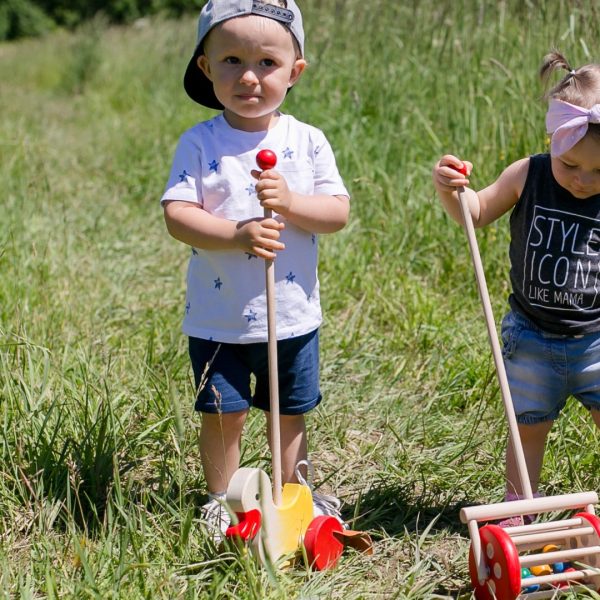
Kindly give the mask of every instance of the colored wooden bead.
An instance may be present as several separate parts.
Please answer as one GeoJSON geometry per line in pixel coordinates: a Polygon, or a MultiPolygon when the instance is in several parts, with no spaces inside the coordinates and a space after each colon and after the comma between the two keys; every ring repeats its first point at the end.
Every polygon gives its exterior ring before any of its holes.
{"type": "Polygon", "coordinates": [[[542,564],[544,565],[540,565],[532,566],[530,569],[531,573],[535,576],[540,576],[552,574],[552,569],[549,564],[542,564]]]}

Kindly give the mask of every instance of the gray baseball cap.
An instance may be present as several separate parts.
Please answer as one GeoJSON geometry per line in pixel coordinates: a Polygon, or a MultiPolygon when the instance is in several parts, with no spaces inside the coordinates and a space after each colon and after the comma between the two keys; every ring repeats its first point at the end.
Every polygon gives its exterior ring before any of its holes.
{"type": "Polygon", "coordinates": [[[288,28],[297,41],[302,56],[304,56],[304,35],[301,12],[294,0],[286,0],[286,8],[282,7],[277,4],[271,4],[257,0],[209,0],[202,9],[198,24],[198,31],[196,47],[193,55],[187,67],[184,77],[184,87],[188,95],[195,101],[204,106],[216,109],[224,108],[215,95],[212,83],[204,74],[197,65],[197,57],[203,53],[203,41],[211,29],[220,23],[232,18],[253,14],[262,16],[279,21],[288,28]]]}

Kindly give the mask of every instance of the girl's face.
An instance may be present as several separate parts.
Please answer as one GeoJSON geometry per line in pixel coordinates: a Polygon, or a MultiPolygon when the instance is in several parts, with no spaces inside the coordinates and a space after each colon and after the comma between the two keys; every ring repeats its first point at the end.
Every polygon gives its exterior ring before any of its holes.
{"type": "Polygon", "coordinates": [[[283,101],[287,91],[299,78],[306,65],[304,60],[297,57],[292,35],[284,26],[271,18],[250,15],[230,19],[216,26],[209,34],[204,45],[204,54],[198,57],[198,66],[213,84],[215,94],[224,107],[224,116],[232,127],[247,131],[261,131],[271,128],[277,117],[277,110],[283,101]]]}
{"type": "Polygon", "coordinates": [[[585,199],[600,194],[600,137],[587,133],[572,149],[557,157],[552,157],[551,161],[553,175],[558,183],[576,198],[585,199]]]}

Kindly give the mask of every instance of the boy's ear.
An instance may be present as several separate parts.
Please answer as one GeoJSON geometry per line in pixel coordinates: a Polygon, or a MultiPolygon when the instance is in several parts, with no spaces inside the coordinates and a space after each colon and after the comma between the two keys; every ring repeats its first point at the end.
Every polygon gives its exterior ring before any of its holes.
{"type": "Polygon", "coordinates": [[[290,79],[288,85],[291,88],[297,81],[306,67],[308,62],[302,58],[300,58],[295,61],[290,74],[290,79]]]}
{"type": "Polygon", "coordinates": [[[204,74],[211,81],[210,69],[210,65],[206,55],[202,54],[196,58],[196,63],[198,67],[204,74]]]}

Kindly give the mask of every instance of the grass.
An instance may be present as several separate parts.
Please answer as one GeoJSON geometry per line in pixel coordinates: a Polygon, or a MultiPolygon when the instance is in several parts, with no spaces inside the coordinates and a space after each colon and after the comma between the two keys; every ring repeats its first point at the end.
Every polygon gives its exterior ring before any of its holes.
{"type": "MultiPolygon", "coordinates": [[[[474,186],[486,185],[513,159],[546,149],[537,67],[547,49],[558,45],[576,65],[599,59],[599,15],[594,3],[561,0],[418,2],[303,0],[309,68],[286,102],[286,110],[324,130],[335,148],[339,167],[353,195],[351,223],[340,233],[321,239],[321,275],[325,320],[322,331],[322,386],[325,400],[308,420],[311,452],[321,487],[343,497],[345,515],[376,539],[372,558],[347,551],[336,570],[313,574],[302,568],[278,572],[258,568],[246,555],[219,555],[203,533],[198,510],[205,493],[196,443],[199,421],[192,409],[193,388],[184,339],[180,332],[187,250],[167,235],[158,203],[179,133],[212,113],[186,100],[180,78],[194,43],[195,15],[180,21],[144,20],[129,28],[111,28],[100,18],[76,32],[0,45],[0,180],[2,184],[0,235],[0,598],[302,598],[469,598],[467,533],[457,517],[460,506],[497,501],[502,497],[505,426],[463,232],[445,216],[433,192],[429,171],[439,155],[449,150],[474,162],[474,186]]],[[[599,438],[580,406],[572,404],[553,430],[542,477],[547,494],[600,489],[599,438]]],[[[497,319],[505,311],[507,292],[507,223],[505,219],[478,233],[497,319]]],[[[252,414],[243,446],[243,464],[269,468],[263,417],[252,414]]]]}

